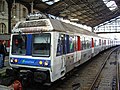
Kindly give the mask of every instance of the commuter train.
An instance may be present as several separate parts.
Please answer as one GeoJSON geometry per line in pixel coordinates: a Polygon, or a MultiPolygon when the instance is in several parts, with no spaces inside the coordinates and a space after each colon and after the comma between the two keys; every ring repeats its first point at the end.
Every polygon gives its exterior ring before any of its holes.
{"type": "Polygon", "coordinates": [[[63,77],[69,72],[76,67],[82,64],[87,61],[92,57],[96,55],[100,52],[106,49],[119,44],[119,41],[117,41],[101,37],[91,32],[74,25],[67,23],[61,21],[56,19],[52,19],[48,18],[49,19],[42,19],[36,20],[24,21],[18,22],[12,31],[10,45],[9,63],[12,68],[10,72],[8,73],[16,72],[14,73],[20,76],[26,76],[33,80],[37,82],[44,82],[46,83],[53,82],[62,77],[63,77]]]}

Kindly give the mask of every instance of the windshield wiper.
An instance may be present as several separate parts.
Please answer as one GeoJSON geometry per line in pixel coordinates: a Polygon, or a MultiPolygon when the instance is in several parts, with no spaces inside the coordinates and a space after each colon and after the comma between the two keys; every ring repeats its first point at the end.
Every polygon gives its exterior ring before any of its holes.
{"type": "Polygon", "coordinates": [[[19,35],[24,43],[25,43],[25,40],[20,31],[19,34],[19,35]]]}

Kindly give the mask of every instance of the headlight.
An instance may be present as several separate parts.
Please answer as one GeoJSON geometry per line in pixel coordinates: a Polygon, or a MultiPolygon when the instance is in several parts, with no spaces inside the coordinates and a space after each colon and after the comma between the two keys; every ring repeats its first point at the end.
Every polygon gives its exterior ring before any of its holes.
{"type": "Polygon", "coordinates": [[[16,63],[19,61],[16,59],[13,61],[16,63]]]}
{"type": "Polygon", "coordinates": [[[42,65],[44,63],[41,61],[39,61],[39,64],[42,65]]]}
{"type": "Polygon", "coordinates": [[[10,62],[13,63],[18,63],[18,59],[15,59],[11,58],[10,62]]]}
{"type": "Polygon", "coordinates": [[[13,63],[13,59],[11,59],[10,62],[13,63]]]}
{"type": "Polygon", "coordinates": [[[45,61],[44,64],[44,66],[48,66],[49,62],[48,64],[48,61],[45,61]]]}

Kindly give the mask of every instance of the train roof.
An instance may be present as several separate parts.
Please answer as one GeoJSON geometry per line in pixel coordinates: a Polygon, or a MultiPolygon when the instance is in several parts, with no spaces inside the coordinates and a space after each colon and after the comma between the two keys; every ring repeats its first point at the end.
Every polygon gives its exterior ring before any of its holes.
{"type": "Polygon", "coordinates": [[[65,32],[68,32],[69,34],[69,32],[81,34],[92,36],[101,37],[96,34],[87,30],[82,28],[75,25],[72,25],[72,24],[61,21],[53,19],[50,19],[50,23],[51,22],[54,29],[55,30],[60,30],[61,32],[61,30],[65,32]]]}
{"type": "Polygon", "coordinates": [[[38,20],[24,21],[18,22],[12,31],[13,33],[24,32],[22,33],[32,32],[30,33],[34,32],[38,32],[51,31],[57,31],[69,33],[73,33],[76,34],[74,33],[88,35],[90,36],[101,37],[96,34],[87,30],[71,24],[70,23],[66,23],[56,19],[40,19],[38,20]]]}

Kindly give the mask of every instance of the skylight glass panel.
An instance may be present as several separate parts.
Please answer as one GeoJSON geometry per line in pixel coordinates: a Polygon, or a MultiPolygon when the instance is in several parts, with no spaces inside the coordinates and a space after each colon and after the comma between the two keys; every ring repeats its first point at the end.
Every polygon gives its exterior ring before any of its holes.
{"type": "Polygon", "coordinates": [[[45,2],[50,0],[42,0],[42,2],[45,2]]]}
{"type": "Polygon", "coordinates": [[[114,0],[103,0],[103,1],[110,10],[112,11],[118,8],[114,0]]]}

